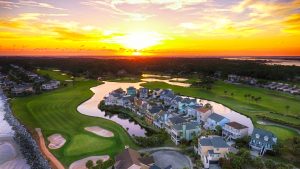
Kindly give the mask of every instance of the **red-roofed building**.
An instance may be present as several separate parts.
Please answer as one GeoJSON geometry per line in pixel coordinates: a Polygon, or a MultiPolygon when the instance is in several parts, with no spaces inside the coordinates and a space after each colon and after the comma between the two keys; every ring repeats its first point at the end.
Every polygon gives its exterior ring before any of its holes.
{"type": "Polygon", "coordinates": [[[201,107],[202,108],[198,108],[197,111],[198,112],[197,115],[197,122],[201,123],[205,123],[206,122],[208,117],[212,114],[212,110],[211,108],[201,107]]]}

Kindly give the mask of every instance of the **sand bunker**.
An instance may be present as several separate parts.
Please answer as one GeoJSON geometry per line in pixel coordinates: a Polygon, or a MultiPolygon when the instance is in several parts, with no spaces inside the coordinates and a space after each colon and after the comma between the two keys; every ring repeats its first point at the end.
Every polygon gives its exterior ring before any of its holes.
{"type": "Polygon", "coordinates": [[[62,136],[61,134],[54,134],[52,135],[47,138],[50,143],[49,143],[48,147],[51,149],[58,149],[62,147],[65,143],[66,141],[62,136]]]}
{"type": "Polygon", "coordinates": [[[101,156],[92,156],[79,160],[74,162],[70,165],[69,169],[86,169],[86,162],[90,160],[91,160],[95,163],[93,164],[96,164],[96,161],[101,159],[103,162],[108,160],[109,158],[109,156],[108,155],[105,155],[101,156]]]}
{"type": "Polygon", "coordinates": [[[86,130],[100,136],[105,137],[112,137],[114,136],[114,132],[113,134],[112,132],[97,126],[94,126],[90,127],[85,127],[85,131],[86,130]]]}

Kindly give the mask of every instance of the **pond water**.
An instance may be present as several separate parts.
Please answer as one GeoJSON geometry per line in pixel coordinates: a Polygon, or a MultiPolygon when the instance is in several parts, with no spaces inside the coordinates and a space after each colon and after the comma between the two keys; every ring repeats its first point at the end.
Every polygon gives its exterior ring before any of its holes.
{"type": "MultiPolygon", "coordinates": [[[[110,92],[119,88],[121,88],[124,90],[129,87],[132,86],[136,88],[140,88],[140,84],[145,82],[133,83],[108,82],[103,82],[105,83],[90,89],[95,93],[90,99],[80,105],[77,109],[80,113],[90,116],[96,117],[100,117],[111,120],[121,125],[125,129],[127,130],[130,135],[145,136],[146,130],[142,128],[139,124],[117,116],[117,115],[110,116],[103,111],[99,110],[98,105],[103,99],[110,92]]],[[[215,113],[219,114],[224,116],[232,121],[238,122],[248,127],[249,127],[249,134],[251,134],[253,130],[253,124],[251,119],[241,114],[236,112],[221,104],[212,101],[202,100],[198,99],[198,101],[204,104],[209,103],[213,106],[213,109],[215,113]]],[[[151,79],[147,81],[160,81],[160,79],[148,78],[144,79],[151,79]]],[[[180,86],[181,84],[176,83],[171,85],[176,85],[180,86]]]]}
{"type": "Polygon", "coordinates": [[[162,80],[163,79],[151,78],[142,78],[141,81],[148,82],[163,82],[168,84],[173,85],[184,87],[190,87],[191,85],[192,84],[181,82],[180,83],[178,79],[178,81],[174,81],[174,79],[162,80]]]}
{"type": "Polygon", "coordinates": [[[249,135],[252,134],[253,130],[254,127],[252,122],[250,118],[246,117],[246,116],[236,112],[221,104],[211,101],[199,99],[197,100],[204,105],[204,104],[209,103],[211,106],[212,104],[213,110],[214,112],[223,116],[227,118],[231,121],[234,121],[244,125],[248,127],[248,133],[249,135]]]}
{"type": "Polygon", "coordinates": [[[291,59],[282,59],[270,58],[272,59],[268,58],[253,58],[243,57],[241,58],[225,58],[223,59],[236,60],[244,60],[259,61],[263,61],[265,64],[270,65],[276,65],[293,66],[300,66],[300,60],[298,59],[299,60],[293,59],[295,60],[291,59]]]}

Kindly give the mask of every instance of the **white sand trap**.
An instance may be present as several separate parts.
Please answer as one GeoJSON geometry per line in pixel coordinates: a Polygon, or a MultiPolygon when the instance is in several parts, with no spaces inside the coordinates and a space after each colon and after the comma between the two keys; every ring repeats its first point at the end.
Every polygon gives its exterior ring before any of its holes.
{"type": "Polygon", "coordinates": [[[105,137],[112,137],[114,136],[114,132],[113,134],[112,132],[97,126],[94,126],[90,127],[85,127],[85,131],[86,130],[100,136],[105,137]]]}
{"type": "Polygon", "coordinates": [[[79,160],[74,162],[70,165],[69,169],[86,169],[86,162],[90,160],[91,160],[95,163],[93,164],[96,164],[96,161],[101,159],[104,162],[108,160],[109,158],[109,156],[108,155],[105,155],[101,156],[92,156],[79,160]]]}
{"type": "Polygon", "coordinates": [[[16,151],[13,145],[8,142],[3,142],[5,143],[0,143],[0,165],[8,161],[15,159],[17,155],[16,151]]]}
{"type": "Polygon", "coordinates": [[[51,149],[58,149],[62,147],[65,143],[66,141],[64,137],[60,134],[54,134],[52,135],[47,138],[50,143],[49,143],[48,147],[51,149]]]}

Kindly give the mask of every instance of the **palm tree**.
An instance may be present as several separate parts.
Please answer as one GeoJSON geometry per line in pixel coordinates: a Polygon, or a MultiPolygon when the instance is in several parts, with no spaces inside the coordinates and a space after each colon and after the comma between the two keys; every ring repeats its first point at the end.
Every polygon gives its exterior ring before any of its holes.
{"type": "Polygon", "coordinates": [[[287,112],[287,114],[290,108],[290,106],[288,105],[285,106],[287,112]]]}

